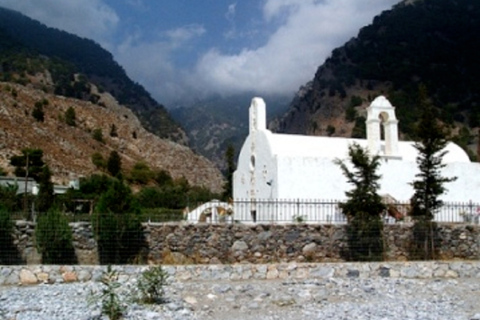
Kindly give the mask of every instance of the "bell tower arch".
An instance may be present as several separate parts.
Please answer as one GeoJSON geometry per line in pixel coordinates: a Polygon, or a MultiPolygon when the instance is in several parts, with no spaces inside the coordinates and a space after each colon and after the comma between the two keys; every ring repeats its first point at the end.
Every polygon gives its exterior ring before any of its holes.
{"type": "Polygon", "coordinates": [[[367,118],[366,122],[367,130],[367,138],[369,151],[373,154],[394,158],[400,158],[398,143],[398,121],[395,114],[395,109],[387,99],[383,96],[379,96],[373,101],[367,109],[367,118]],[[382,142],[382,130],[383,132],[384,139],[382,142]]]}

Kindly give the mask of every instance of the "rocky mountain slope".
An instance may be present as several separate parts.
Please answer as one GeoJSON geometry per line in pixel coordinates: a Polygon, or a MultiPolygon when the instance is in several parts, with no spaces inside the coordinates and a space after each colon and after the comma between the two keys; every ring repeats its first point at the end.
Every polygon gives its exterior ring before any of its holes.
{"type": "Polygon", "coordinates": [[[167,138],[183,144],[188,144],[186,135],[179,125],[170,117],[164,106],[155,101],[143,87],[130,79],[123,68],[115,61],[110,53],[91,40],[82,38],[54,28],[50,28],[17,12],[0,7],[0,80],[10,81],[12,72],[21,75],[20,79],[24,84],[28,79],[22,75],[28,74],[32,75],[45,69],[51,72],[52,87],[47,89],[53,93],[83,100],[90,100],[95,102],[98,98],[90,94],[89,90],[85,88],[85,81],[74,81],[74,74],[81,74],[83,79],[96,85],[101,92],[106,91],[113,95],[120,103],[133,111],[147,130],[163,138],[167,138]]]}
{"type": "Polygon", "coordinates": [[[111,151],[115,150],[120,154],[123,168],[127,171],[137,162],[144,161],[153,169],[165,169],[175,178],[185,176],[191,185],[203,186],[220,193],[224,181],[220,172],[213,164],[203,157],[196,154],[186,147],[166,139],[162,139],[144,129],[135,114],[129,109],[119,104],[113,96],[105,92],[101,93],[95,85],[89,84],[90,91],[99,97],[96,103],[57,95],[35,88],[34,84],[43,83],[48,84],[49,72],[28,76],[28,84],[24,85],[10,82],[0,82],[0,166],[11,173],[14,169],[8,165],[11,155],[18,155],[23,148],[41,148],[44,152],[44,159],[53,171],[53,180],[57,183],[65,183],[72,179],[98,172],[91,159],[92,154],[99,152],[106,160],[111,151]],[[37,103],[43,104],[44,121],[37,121],[31,114],[37,103]],[[65,113],[70,106],[75,110],[75,126],[68,125],[65,120],[65,113]],[[93,138],[93,132],[101,129],[104,143],[93,138]],[[112,127],[115,127],[116,134],[111,135],[112,127]]]}
{"type": "Polygon", "coordinates": [[[334,50],[331,55],[318,69],[313,80],[299,90],[285,115],[271,125],[275,131],[290,133],[352,137],[364,137],[366,108],[377,95],[384,94],[396,108],[402,138],[414,139],[412,129],[418,118],[418,92],[420,84],[425,85],[431,101],[437,108],[438,116],[451,130],[451,138],[471,154],[471,158],[475,158],[478,138],[477,134],[480,124],[480,66],[477,53],[480,49],[480,2],[467,0],[419,0],[415,1],[405,1],[376,17],[372,24],[361,29],[358,35],[343,46],[334,50]]]}

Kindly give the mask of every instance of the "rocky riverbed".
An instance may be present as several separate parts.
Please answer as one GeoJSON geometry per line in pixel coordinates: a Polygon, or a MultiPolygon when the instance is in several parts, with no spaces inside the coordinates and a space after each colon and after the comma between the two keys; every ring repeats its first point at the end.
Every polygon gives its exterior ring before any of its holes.
{"type": "MultiPolygon", "coordinates": [[[[440,320],[480,320],[480,278],[449,278],[412,279],[380,277],[374,278],[331,278],[316,279],[230,280],[204,281],[200,280],[179,281],[172,279],[166,289],[166,303],[159,305],[144,305],[134,302],[130,297],[135,294],[136,279],[125,279],[121,284],[119,295],[125,298],[124,302],[127,307],[124,319],[289,319],[356,319],[385,320],[389,319],[416,320],[440,320]]],[[[87,282],[44,284],[32,286],[0,286],[0,319],[17,320],[49,320],[72,319],[83,320],[108,319],[102,316],[99,304],[89,304],[87,301],[92,291],[98,291],[102,285],[98,282],[87,282]]]]}

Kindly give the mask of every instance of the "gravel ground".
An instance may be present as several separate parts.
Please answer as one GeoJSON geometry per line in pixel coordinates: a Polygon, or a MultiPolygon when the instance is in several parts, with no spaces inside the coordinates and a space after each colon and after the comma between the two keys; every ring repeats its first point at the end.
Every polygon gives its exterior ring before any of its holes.
{"type": "MultiPolygon", "coordinates": [[[[383,278],[368,279],[350,278],[297,280],[224,281],[208,282],[201,281],[181,282],[171,282],[166,288],[167,303],[160,305],[140,305],[134,302],[126,302],[127,308],[125,319],[277,319],[281,320],[304,319],[356,319],[375,320],[400,319],[404,320],[417,319],[480,320],[480,279],[405,279],[383,278]]],[[[0,287],[0,319],[17,320],[44,320],[71,319],[85,320],[102,319],[99,305],[88,305],[87,300],[91,291],[99,290],[101,284],[97,282],[56,284],[16,287],[0,287]]],[[[124,297],[134,294],[135,282],[124,282],[121,287],[120,295],[124,297]]]]}

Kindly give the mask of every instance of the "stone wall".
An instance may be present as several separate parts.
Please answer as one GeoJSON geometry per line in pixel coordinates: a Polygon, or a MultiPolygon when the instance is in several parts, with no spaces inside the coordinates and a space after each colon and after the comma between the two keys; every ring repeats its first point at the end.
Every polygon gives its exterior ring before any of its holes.
{"type": "MultiPolygon", "coordinates": [[[[303,224],[276,225],[212,224],[172,224],[144,224],[149,254],[148,258],[150,263],[174,264],[220,264],[249,263],[258,264],[282,262],[339,262],[344,261],[342,253],[347,247],[345,225],[325,225],[303,224]]],[[[440,240],[439,259],[461,259],[474,260],[480,258],[480,226],[464,224],[439,224],[439,236],[440,240]]],[[[408,248],[411,237],[411,224],[384,225],[386,249],[385,261],[401,261],[408,260],[408,248]]],[[[74,245],[78,263],[82,265],[98,264],[98,255],[96,243],[89,222],[71,223],[74,236],[74,245]]],[[[17,220],[14,234],[15,243],[25,264],[39,264],[42,258],[35,249],[34,236],[34,223],[17,220]]]]}
{"type": "MultiPolygon", "coordinates": [[[[480,278],[480,261],[429,261],[425,262],[389,262],[367,263],[297,263],[275,264],[245,264],[223,265],[173,265],[163,266],[173,281],[208,281],[229,280],[233,281],[244,280],[258,280],[281,279],[298,280],[307,279],[354,278],[376,278],[381,277],[419,279],[472,278],[480,278]]],[[[94,281],[99,281],[107,266],[62,266],[29,265],[25,266],[0,266],[0,285],[29,285],[47,283],[60,283],[94,281]]],[[[120,277],[120,281],[127,281],[135,278],[149,266],[138,266],[124,265],[114,267],[120,277]]]]}

